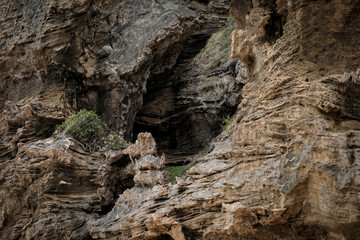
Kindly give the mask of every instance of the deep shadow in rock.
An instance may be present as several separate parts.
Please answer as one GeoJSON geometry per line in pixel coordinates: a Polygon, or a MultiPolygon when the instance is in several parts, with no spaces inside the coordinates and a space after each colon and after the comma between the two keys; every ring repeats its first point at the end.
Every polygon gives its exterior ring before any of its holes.
{"type": "Polygon", "coordinates": [[[237,69],[239,64],[237,59],[233,60],[229,59],[231,39],[230,34],[233,27],[233,23],[230,19],[225,26],[216,33],[211,36],[204,34],[198,34],[194,35],[184,43],[182,52],[173,68],[158,74],[153,74],[148,80],[146,86],[147,91],[143,98],[143,105],[136,115],[133,127],[133,141],[139,132],[150,132],[156,140],[159,154],[165,153],[167,165],[182,165],[186,163],[189,157],[203,150],[223,129],[224,122],[234,114],[241,99],[241,91],[243,84],[236,80],[237,75],[241,75],[241,70],[237,69]]]}

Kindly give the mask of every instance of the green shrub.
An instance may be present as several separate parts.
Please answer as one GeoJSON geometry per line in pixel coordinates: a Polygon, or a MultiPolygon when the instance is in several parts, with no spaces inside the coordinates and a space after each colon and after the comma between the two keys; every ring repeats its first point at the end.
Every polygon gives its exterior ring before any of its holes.
{"type": "Polygon", "coordinates": [[[105,141],[106,148],[110,150],[119,150],[127,148],[131,143],[125,141],[123,137],[117,134],[115,134],[113,133],[108,136],[105,141]]]}
{"type": "Polygon", "coordinates": [[[211,152],[215,147],[215,143],[213,142],[209,142],[211,143],[207,144],[201,152],[203,155],[207,155],[206,154],[211,152]]]}
{"type": "Polygon", "coordinates": [[[106,125],[94,111],[82,110],[75,115],[70,117],[67,121],[63,122],[61,126],[58,127],[58,134],[56,134],[54,139],[55,141],[60,140],[63,134],[60,132],[64,132],[68,135],[72,137],[80,143],[83,147],[91,152],[99,149],[105,147],[110,150],[119,150],[124,149],[130,145],[131,143],[125,141],[123,137],[115,133],[107,134],[106,125]]]}
{"type": "Polygon", "coordinates": [[[183,166],[166,166],[166,171],[165,171],[167,176],[168,182],[173,183],[175,183],[176,179],[176,177],[181,177],[186,175],[186,172],[189,168],[188,164],[183,166]]]}
{"type": "Polygon", "coordinates": [[[71,117],[60,126],[65,132],[67,134],[71,136],[76,140],[83,144],[85,148],[90,151],[99,149],[104,143],[104,139],[106,135],[105,130],[105,125],[97,114],[93,111],[82,110],[75,115],[71,117]]]}
{"type": "Polygon", "coordinates": [[[54,140],[55,141],[59,141],[61,139],[61,135],[56,134],[54,140]]]}

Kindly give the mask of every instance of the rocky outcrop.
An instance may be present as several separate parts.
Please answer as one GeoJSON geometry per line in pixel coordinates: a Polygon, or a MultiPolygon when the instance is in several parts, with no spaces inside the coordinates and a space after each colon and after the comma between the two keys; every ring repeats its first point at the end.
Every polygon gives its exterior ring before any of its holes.
{"type": "MultiPolygon", "coordinates": [[[[97,1],[95,5],[90,1],[74,0],[60,3],[51,0],[21,3],[14,1],[4,4],[0,8],[1,15],[0,24],[1,33],[0,42],[0,80],[0,111],[4,110],[5,102],[10,101],[15,104],[24,99],[29,99],[39,94],[41,98],[54,93],[60,93],[56,108],[60,108],[65,118],[83,108],[96,111],[112,130],[120,132],[128,140],[135,140],[138,133],[144,131],[151,131],[159,143],[159,149],[169,155],[168,149],[181,153],[175,159],[183,160],[203,147],[210,139],[218,134],[222,123],[229,113],[223,110],[217,119],[212,119],[220,111],[212,109],[203,113],[186,114],[180,122],[189,121],[195,118],[201,118],[196,124],[210,125],[197,134],[205,136],[195,139],[193,135],[185,139],[169,139],[163,142],[158,141],[169,132],[182,131],[184,127],[178,123],[168,124],[175,119],[174,113],[162,126],[149,126],[148,122],[142,125],[140,119],[135,125],[136,129],[133,134],[133,125],[137,111],[143,112],[143,96],[147,91],[150,95],[145,95],[145,102],[158,101],[152,94],[157,93],[164,102],[166,90],[170,88],[173,100],[182,107],[172,110],[178,112],[191,110],[192,105],[199,106],[198,101],[192,100],[180,105],[185,93],[178,92],[178,86],[190,81],[194,77],[181,80],[168,76],[177,72],[195,56],[205,45],[207,40],[226,23],[229,9],[229,0],[203,1],[141,1],[137,0],[117,1],[97,1]],[[212,116],[208,124],[205,118],[210,110],[212,116]],[[192,145],[196,147],[190,151],[184,150],[192,145]],[[179,141],[189,142],[182,146],[179,141]],[[154,91],[154,86],[162,86],[154,91]],[[204,135],[204,130],[211,133],[204,135]]],[[[46,126],[47,131],[53,131],[56,124],[46,126]]],[[[233,110],[239,102],[234,102],[232,106],[233,110]]]]}
{"type": "Polygon", "coordinates": [[[18,144],[18,153],[14,161],[1,162],[0,182],[2,187],[0,193],[1,208],[0,213],[1,239],[62,239],[66,238],[73,239],[89,239],[90,221],[94,221],[100,217],[106,215],[113,207],[120,193],[134,186],[149,187],[158,184],[164,184],[164,177],[163,172],[165,159],[148,154],[154,154],[154,140],[149,133],[141,133],[136,143],[123,151],[114,151],[110,150],[93,153],[84,152],[83,147],[76,141],[70,138],[63,138],[59,139],[49,138],[26,144],[18,144]],[[145,156],[140,159],[130,161],[134,148],[139,150],[145,156]]]}
{"type": "Polygon", "coordinates": [[[15,158],[18,151],[18,144],[34,141],[48,137],[53,134],[54,126],[64,121],[65,117],[61,107],[58,106],[62,93],[53,88],[52,91],[44,96],[39,94],[30,99],[26,98],[16,104],[10,101],[6,102],[0,120],[0,163],[15,158]]]}
{"type": "Polygon", "coordinates": [[[2,187],[0,193],[1,208],[0,213],[1,239],[62,239],[66,238],[73,239],[86,239],[88,235],[87,221],[105,214],[111,209],[117,196],[126,189],[133,186],[133,171],[131,167],[125,168],[130,161],[128,157],[123,157],[116,162],[107,163],[105,156],[99,153],[93,154],[83,152],[81,147],[71,139],[63,139],[56,141],[51,138],[20,145],[16,159],[1,163],[0,183],[2,187]]]}
{"type": "MultiPolygon", "coordinates": [[[[259,239],[357,239],[359,235],[360,145],[360,93],[359,46],[360,32],[359,1],[296,1],[268,0],[264,1],[232,0],[230,12],[236,22],[236,29],[232,34],[232,56],[240,59],[246,68],[246,73],[239,62],[216,61],[216,68],[204,60],[223,51],[212,52],[206,48],[194,60],[181,54],[181,46],[186,47],[194,33],[200,29],[196,22],[197,14],[207,11],[205,5],[219,15],[222,10],[215,7],[227,1],[119,1],[74,1],[58,2],[48,0],[21,4],[15,0],[1,5],[1,57],[0,64],[2,83],[1,107],[4,112],[1,119],[0,170],[0,236],[5,239],[259,239]],[[141,104],[147,77],[166,75],[168,69],[177,70],[182,66],[195,72],[186,71],[179,79],[195,79],[181,86],[190,96],[184,100],[195,101],[190,95],[202,89],[201,103],[208,101],[211,106],[221,99],[225,102],[241,101],[232,122],[218,138],[211,152],[197,160],[187,173],[188,178],[177,178],[177,184],[165,184],[163,175],[164,159],[157,156],[154,141],[148,134],[141,135],[138,142],[124,151],[86,153],[71,138],[55,141],[50,136],[55,126],[75,109],[86,106],[96,109],[112,127],[130,135],[132,122],[141,104]],[[206,89],[213,76],[219,77],[220,85],[211,87],[213,96],[206,89]],[[241,92],[241,96],[222,97],[231,92],[241,92]],[[198,66],[185,66],[195,62],[198,66]],[[205,77],[201,83],[197,77],[205,77]],[[202,71],[211,66],[206,74],[202,71]],[[48,94],[47,89],[57,94],[48,94]],[[128,51],[129,45],[134,51],[128,51]]],[[[183,51],[194,57],[197,52],[183,51]]]]}
{"type": "MultiPolygon", "coordinates": [[[[7,239],[56,238],[84,239],[89,237],[88,221],[98,218],[110,210],[119,193],[132,186],[135,169],[126,166],[149,154],[155,154],[155,140],[147,142],[153,147],[147,152],[136,144],[128,149],[129,153],[112,151],[88,155],[74,140],[68,140],[63,147],[63,141],[54,141],[58,137],[52,136],[56,126],[81,108],[93,109],[106,121],[112,130],[117,130],[130,140],[135,114],[142,104],[142,96],[145,92],[147,77],[161,73],[179,63],[189,61],[201,48],[192,45],[204,44],[211,35],[226,22],[229,1],[212,1],[208,3],[193,1],[139,1],[135,0],[119,1],[82,1],[76,0],[61,2],[49,0],[24,2],[12,1],[0,5],[0,109],[2,113],[0,120],[0,152],[1,218],[0,235],[7,239]]],[[[163,183],[163,178],[153,168],[156,178],[153,183],[163,183]]]]}
{"type": "MultiPolygon", "coordinates": [[[[134,133],[145,131],[151,131],[158,145],[159,153],[166,153],[166,160],[168,164],[181,164],[206,146],[223,130],[224,120],[231,119],[241,99],[241,89],[243,84],[235,78],[240,71],[245,69],[237,59],[231,60],[229,56],[231,51],[231,33],[234,28],[234,21],[229,19],[224,28],[213,35],[197,55],[186,63],[180,62],[170,71],[150,77],[147,84],[147,92],[144,96],[144,104],[135,117],[134,128],[134,133]]],[[[180,55],[179,59],[183,60],[180,55]]],[[[245,74],[241,75],[246,78],[245,74]]]]}
{"type": "Polygon", "coordinates": [[[181,44],[193,30],[195,13],[182,1],[140,1],[136,0],[120,1],[96,1],[98,2],[76,0],[61,2],[49,0],[21,3],[17,1],[5,2],[0,8],[1,16],[0,23],[1,35],[0,42],[1,50],[0,55],[1,91],[0,110],[3,110],[5,101],[17,102],[25,97],[31,97],[35,94],[45,92],[51,87],[63,93],[59,106],[63,108],[65,113],[84,108],[96,110],[113,130],[119,130],[130,139],[132,124],[136,110],[142,105],[142,95],[145,91],[146,79],[152,71],[161,71],[174,65],[181,50],[181,44]]]}
{"type": "MultiPolygon", "coordinates": [[[[233,122],[221,136],[210,154],[198,160],[197,164],[188,171],[189,179],[179,180],[177,184],[151,188],[151,197],[142,198],[132,210],[123,215],[113,213],[103,220],[109,224],[91,233],[94,238],[110,238],[116,236],[125,239],[173,238],[208,239],[357,239],[360,224],[359,187],[359,158],[358,154],[360,134],[359,102],[360,76],[358,61],[360,53],[357,49],[360,24],[358,1],[343,2],[339,1],[241,1],[233,0],[231,12],[236,21],[237,30],[233,32],[233,56],[241,59],[247,68],[248,79],[238,78],[245,84],[242,93],[243,98],[233,122]],[[178,238],[170,234],[171,228],[182,232],[178,238]]],[[[133,204],[121,196],[116,204],[133,204]]]]}

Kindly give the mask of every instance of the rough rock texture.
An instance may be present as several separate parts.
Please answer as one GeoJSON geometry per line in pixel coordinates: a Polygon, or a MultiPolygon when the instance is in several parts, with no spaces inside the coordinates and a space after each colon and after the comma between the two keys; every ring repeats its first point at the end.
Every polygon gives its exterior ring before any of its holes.
{"type": "Polygon", "coordinates": [[[49,138],[20,146],[16,158],[11,162],[1,163],[2,170],[0,176],[1,187],[0,196],[0,231],[1,239],[84,239],[88,237],[88,231],[87,222],[91,219],[101,216],[111,209],[119,193],[134,185],[132,178],[134,174],[131,167],[125,168],[130,161],[128,157],[120,159],[116,162],[108,163],[103,154],[90,154],[82,151],[82,148],[70,139],[64,139],[54,142],[53,138],[49,138]]]}
{"type": "Polygon", "coordinates": [[[23,4],[19,1],[8,1],[0,5],[0,27],[1,31],[0,44],[0,64],[1,86],[0,110],[3,110],[5,101],[17,102],[25,97],[31,97],[35,94],[47,91],[50,86],[63,93],[59,106],[66,113],[83,108],[89,108],[97,111],[113,130],[119,130],[129,138],[131,137],[132,122],[136,111],[142,104],[142,95],[145,91],[145,82],[151,71],[158,72],[174,65],[184,40],[194,29],[193,19],[197,15],[182,1],[169,0],[163,1],[142,1],[138,0],[116,1],[99,1],[79,0],[63,1],[44,0],[40,1],[28,1],[23,4]]]}
{"type": "MultiPolygon", "coordinates": [[[[134,132],[151,131],[158,145],[158,152],[166,154],[166,163],[179,164],[201,150],[222,131],[225,119],[230,119],[234,113],[241,99],[241,88],[243,84],[236,80],[237,72],[241,70],[236,68],[237,63],[241,64],[237,59],[231,60],[229,56],[231,51],[231,33],[234,28],[234,21],[229,20],[223,29],[213,35],[194,58],[185,63],[178,63],[172,70],[152,77],[147,82],[147,92],[144,96],[144,104],[135,117],[134,132]]],[[[183,60],[180,55],[179,59],[183,60]]]]}
{"type": "MultiPolygon", "coordinates": [[[[136,162],[135,166],[130,160],[129,150],[100,152],[91,154],[83,151],[82,147],[73,139],[65,138],[58,140],[48,138],[26,144],[18,144],[18,153],[14,161],[1,162],[2,171],[0,177],[1,188],[0,195],[0,235],[2,239],[88,239],[90,229],[88,222],[96,219],[106,214],[112,209],[117,198],[123,191],[136,185],[143,186],[152,186],[156,184],[164,184],[164,177],[162,173],[165,158],[159,158],[152,155],[147,155],[136,162]]],[[[149,132],[140,135],[135,147],[141,150],[144,155],[152,152],[155,147],[148,144],[155,142],[149,132]]]]}
{"type": "MultiPolygon", "coordinates": [[[[56,141],[49,137],[57,124],[78,107],[89,106],[97,110],[112,127],[130,135],[132,121],[141,104],[147,77],[157,75],[175,66],[183,58],[183,67],[189,58],[181,57],[180,49],[199,26],[195,22],[200,7],[221,5],[223,1],[129,1],[59,1],[8,1],[0,6],[0,44],[1,108],[3,112],[0,123],[0,235],[3,239],[233,239],[357,239],[360,234],[360,73],[359,66],[360,12],[358,0],[337,1],[232,0],[231,13],[236,21],[236,29],[233,33],[232,56],[240,59],[248,69],[245,75],[238,62],[223,65],[231,69],[242,87],[240,104],[233,121],[218,139],[212,152],[197,160],[197,164],[188,171],[188,179],[177,178],[177,184],[163,184],[163,159],[136,151],[143,148],[134,144],[129,153],[113,152],[86,153],[71,139],[56,141]],[[131,152],[137,152],[130,161],[131,152]],[[129,45],[135,51],[128,51],[129,45]]],[[[149,137],[148,146],[155,146],[149,137]]],[[[211,98],[205,92],[203,99],[211,98]]],[[[212,79],[205,78],[205,85],[212,79]]]]}
{"type": "MultiPolygon", "coordinates": [[[[92,155],[85,153],[72,139],[65,143],[49,138],[53,133],[56,125],[81,108],[93,109],[106,121],[112,130],[116,130],[130,139],[132,134],[132,127],[136,112],[142,106],[142,96],[146,90],[147,77],[160,73],[192,58],[203,46],[212,33],[225,24],[229,5],[229,0],[200,1],[156,0],[148,1],[130,0],[122,1],[110,0],[96,1],[78,0],[64,1],[42,0],[38,1],[5,1],[0,6],[0,117],[0,237],[6,239],[65,239],[90,239],[88,221],[98,218],[110,210],[119,193],[133,185],[134,165],[139,158],[155,152],[155,144],[152,138],[150,153],[134,145],[125,153],[121,151],[110,151],[92,155]],[[140,150],[139,155],[133,155],[133,150],[140,150]]],[[[153,182],[164,183],[161,175],[154,173],[158,178],[153,182]]]]}
{"type": "MultiPolygon", "coordinates": [[[[113,131],[119,131],[128,140],[135,139],[139,132],[152,130],[157,142],[161,138],[158,133],[178,131],[184,127],[175,127],[167,122],[161,126],[150,127],[146,124],[133,132],[133,123],[137,112],[141,109],[145,92],[160,94],[162,101],[167,100],[163,91],[169,83],[172,89],[188,79],[180,80],[171,80],[167,75],[190,61],[205,45],[210,36],[226,23],[229,9],[229,0],[198,1],[190,0],[184,1],[170,0],[152,1],[130,0],[102,0],[94,2],[89,0],[76,0],[66,1],[42,0],[40,1],[28,1],[22,4],[21,1],[8,1],[0,6],[0,111],[4,110],[5,102],[10,101],[15,104],[21,100],[31,98],[35,95],[48,95],[52,92],[61,94],[57,100],[56,108],[60,108],[65,118],[83,108],[96,111],[113,131]],[[148,77],[151,77],[150,84],[146,86],[148,77]],[[162,86],[154,90],[153,84],[162,86]]],[[[161,151],[167,153],[169,148],[179,149],[180,153],[190,145],[196,146],[194,150],[184,152],[186,156],[199,150],[214,136],[218,134],[221,123],[229,112],[222,110],[221,114],[205,129],[211,131],[211,137],[200,132],[204,137],[193,140],[194,136],[190,136],[186,139],[174,139],[179,142],[185,140],[188,144],[173,143],[168,140],[159,144],[161,151]]],[[[195,116],[184,116],[183,121],[201,117],[199,124],[207,124],[204,118],[205,114],[194,113],[195,116]]],[[[200,105],[197,101],[187,101],[185,109],[191,110],[192,105],[200,105]]],[[[147,102],[155,101],[153,96],[145,96],[147,102]]],[[[174,98],[184,98],[181,94],[175,93],[174,98]]],[[[185,111],[184,107],[174,109],[176,112],[185,111]]],[[[46,126],[48,130],[53,129],[56,124],[46,126]]],[[[238,103],[232,105],[233,109],[238,103]]]]}
{"type": "Polygon", "coordinates": [[[158,184],[162,185],[165,183],[164,180],[163,170],[164,170],[165,159],[156,157],[153,155],[146,155],[137,162],[134,168],[136,173],[134,177],[134,181],[137,186],[146,186],[150,187],[154,186],[158,184]]]}
{"type": "Polygon", "coordinates": [[[156,144],[154,139],[150,133],[141,133],[137,135],[139,136],[138,137],[134,144],[133,144],[126,149],[125,148],[124,153],[128,154],[131,160],[135,163],[135,161],[147,155],[156,155],[157,151],[157,149],[156,144]]]}
{"type": "Polygon", "coordinates": [[[360,234],[360,170],[359,166],[360,132],[359,98],[360,94],[359,46],[360,32],[360,1],[247,1],[233,0],[231,13],[237,22],[237,29],[233,34],[233,56],[241,59],[247,67],[248,79],[239,78],[245,85],[242,93],[243,97],[234,121],[221,136],[210,154],[201,159],[188,171],[189,179],[179,180],[177,185],[157,186],[146,192],[146,197],[140,199],[120,197],[112,213],[97,222],[101,225],[90,232],[94,238],[147,239],[159,238],[190,239],[357,239],[360,234]],[[173,229],[183,232],[176,237],[170,233],[173,229]],[[127,212],[122,212],[120,206],[129,206],[127,212]]]}

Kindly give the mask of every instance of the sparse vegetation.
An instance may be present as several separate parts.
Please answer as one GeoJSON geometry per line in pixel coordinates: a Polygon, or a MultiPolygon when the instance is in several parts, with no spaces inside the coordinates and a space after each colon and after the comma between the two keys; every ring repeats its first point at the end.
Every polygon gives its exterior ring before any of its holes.
{"type": "Polygon", "coordinates": [[[93,111],[82,110],[75,115],[71,117],[61,125],[61,129],[62,128],[66,134],[68,134],[78,141],[84,145],[84,147],[90,151],[98,149],[104,144],[104,139],[106,135],[105,130],[105,125],[97,114],[93,111]]]}
{"type": "Polygon", "coordinates": [[[231,51],[231,33],[235,28],[235,21],[229,17],[226,27],[221,30],[213,35],[208,41],[205,47],[203,48],[195,59],[195,60],[199,62],[203,62],[202,59],[207,59],[207,63],[203,68],[205,74],[209,74],[220,65],[229,59],[231,51]]]}
{"type": "Polygon", "coordinates": [[[132,143],[125,141],[123,137],[117,134],[113,134],[115,133],[111,134],[105,139],[106,148],[110,150],[119,150],[124,149],[130,145],[132,143]]]}
{"type": "Polygon", "coordinates": [[[186,175],[186,171],[191,168],[187,165],[182,165],[184,166],[166,166],[165,170],[168,181],[168,182],[173,183],[175,183],[176,179],[176,177],[184,177],[186,175]]]}
{"type": "Polygon", "coordinates": [[[55,141],[59,141],[61,139],[61,135],[57,134],[56,133],[54,140],[55,141]]]}
{"type": "Polygon", "coordinates": [[[185,172],[197,164],[197,159],[198,159],[204,156],[209,153],[213,150],[215,146],[214,142],[211,142],[205,146],[202,151],[192,156],[191,158],[187,159],[190,163],[186,165],[176,166],[166,166],[165,168],[165,172],[167,179],[169,183],[175,183],[176,181],[176,177],[185,178],[187,177],[187,172],[185,172]]]}
{"type": "Polygon", "coordinates": [[[223,127],[223,131],[226,130],[229,125],[233,122],[234,118],[235,117],[233,117],[229,119],[225,119],[225,123],[223,127]]]}
{"type": "MultiPolygon", "coordinates": [[[[71,117],[63,123],[58,129],[59,132],[63,132],[73,138],[77,141],[82,144],[83,147],[91,152],[99,149],[105,146],[107,149],[118,150],[126,148],[129,144],[123,138],[123,137],[117,134],[111,134],[107,135],[106,129],[106,125],[94,111],[90,111],[83,109],[75,115],[71,117]]],[[[60,139],[61,135],[57,134],[55,137],[55,141],[60,139]]]]}

